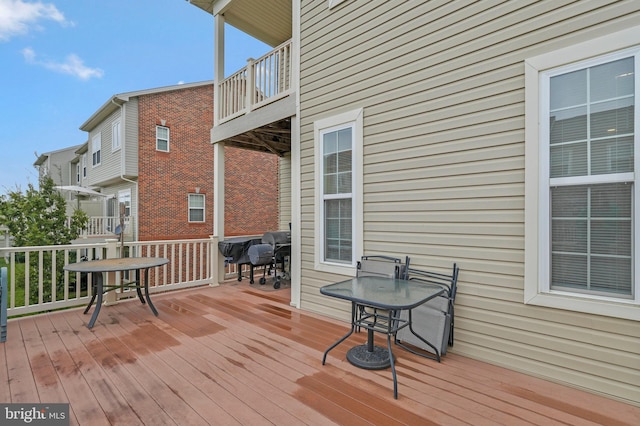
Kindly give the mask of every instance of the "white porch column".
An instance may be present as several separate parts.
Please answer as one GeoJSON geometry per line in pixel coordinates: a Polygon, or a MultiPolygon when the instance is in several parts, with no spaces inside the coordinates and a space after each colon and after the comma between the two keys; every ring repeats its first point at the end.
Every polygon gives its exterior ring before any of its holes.
{"type": "Polygon", "coordinates": [[[224,143],[220,142],[215,144],[214,145],[214,235],[223,241],[224,233],[224,204],[225,190],[224,186],[225,182],[225,165],[224,163],[225,147],[224,143]]]}
{"type": "MultiPolygon", "coordinates": [[[[213,234],[220,241],[224,239],[224,187],[225,183],[224,174],[224,143],[216,143],[214,146],[214,215],[213,234]]],[[[225,20],[223,15],[219,14],[214,14],[214,127],[219,124],[220,112],[220,98],[219,86],[220,82],[224,80],[224,30],[225,20]]],[[[224,281],[225,270],[223,256],[216,256],[217,262],[217,278],[218,282],[224,281]]]]}
{"type": "Polygon", "coordinates": [[[219,124],[220,112],[220,100],[219,85],[224,79],[224,29],[225,21],[224,16],[218,14],[214,16],[214,127],[219,124]]]}

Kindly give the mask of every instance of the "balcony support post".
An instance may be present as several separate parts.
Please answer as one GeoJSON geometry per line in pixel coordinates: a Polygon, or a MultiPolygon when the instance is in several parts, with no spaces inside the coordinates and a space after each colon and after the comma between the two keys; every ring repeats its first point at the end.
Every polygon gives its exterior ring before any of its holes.
{"type": "Polygon", "coordinates": [[[216,14],[214,17],[214,118],[214,127],[218,125],[221,117],[223,117],[222,110],[224,107],[221,100],[220,86],[224,78],[224,29],[225,21],[224,16],[220,14],[216,14]]]}

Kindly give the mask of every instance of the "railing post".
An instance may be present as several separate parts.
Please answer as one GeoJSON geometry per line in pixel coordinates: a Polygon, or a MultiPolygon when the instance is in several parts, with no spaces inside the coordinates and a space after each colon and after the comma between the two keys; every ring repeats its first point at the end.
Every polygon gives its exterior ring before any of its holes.
{"type": "Polygon", "coordinates": [[[218,248],[218,237],[214,235],[210,235],[209,248],[209,253],[210,275],[209,277],[210,281],[210,286],[214,287],[219,285],[220,282],[224,280],[224,279],[221,280],[219,276],[219,271],[222,271],[222,276],[224,276],[224,258],[220,254],[218,248]]]}
{"type": "MultiPolygon", "coordinates": [[[[106,245],[106,259],[119,257],[118,254],[118,239],[105,239],[106,245]]],[[[117,303],[117,295],[115,291],[110,291],[105,294],[104,300],[104,305],[111,305],[117,303]]],[[[118,272],[107,272],[106,275],[106,280],[105,285],[116,285],[117,276],[118,272]]]]}
{"type": "Polygon", "coordinates": [[[246,100],[245,109],[246,113],[251,112],[253,105],[253,99],[255,92],[255,68],[254,70],[255,60],[252,58],[247,58],[247,66],[246,89],[246,100]]]}
{"type": "Polygon", "coordinates": [[[5,342],[7,335],[7,302],[8,294],[7,287],[8,289],[7,280],[7,268],[3,266],[0,270],[0,342],[5,342]]]}

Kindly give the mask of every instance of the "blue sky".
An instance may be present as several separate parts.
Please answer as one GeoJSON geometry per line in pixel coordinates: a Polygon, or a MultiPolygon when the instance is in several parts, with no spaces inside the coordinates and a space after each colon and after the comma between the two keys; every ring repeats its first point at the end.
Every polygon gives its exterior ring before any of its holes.
{"type": "MultiPolygon", "coordinates": [[[[84,143],[88,134],[78,129],[113,94],[213,79],[213,16],[183,0],[0,0],[0,118],[0,194],[19,188],[24,190],[29,182],[37,185],[37,172],[33,166],[36,155],[84,143]]],[[[271,49],[227,25],[224,43],[235,48],[225,48],[225,75],[244,67],[247,57],[258,57],[271,49]]]]}

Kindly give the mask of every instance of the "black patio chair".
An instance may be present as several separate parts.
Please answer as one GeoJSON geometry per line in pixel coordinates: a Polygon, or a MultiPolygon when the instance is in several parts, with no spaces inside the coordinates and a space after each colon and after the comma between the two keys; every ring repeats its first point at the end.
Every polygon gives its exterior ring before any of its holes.
{"type": "MultiPolygon", "coordinates": [[[[410,261],[407,255],[404,262],[399,258],[381,255],[371,255],[367,256],[363,256],[357,263],[356,277],[369,276],[375,276],[404,279],[408,279],[407,275],[410,261]]],[[[380,313],[376,310],[369,312],[365,306],[358,305],[358,320],[360,321],[368,316],[378,318],[380,313]]],[[[356,331],[360,332],[360,327],[356,327],[356,331]]]]}
{"type": "MultiPolygon", "coordinates": [[[[420,270],[409,268],[407,279],[440,286],[445,290],[443,294],[411,310],[411,328],[405,328],[399,331],[394,338],[396,344],[413,353],[425,356],[420,350],[426,351],[434,354],[438,357],[445,354],[448,346],[453,346],[454,340],[454,305],[457,289],[457,283],[459,268],[454,262],[451,274],[446,274],[420,270]],[[413,335],[412,330],[419,336],[413,335]]],[[[403,311],[400,315],[400,319],[408,319],[410,311],[403,311]]]]}

